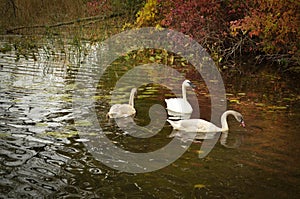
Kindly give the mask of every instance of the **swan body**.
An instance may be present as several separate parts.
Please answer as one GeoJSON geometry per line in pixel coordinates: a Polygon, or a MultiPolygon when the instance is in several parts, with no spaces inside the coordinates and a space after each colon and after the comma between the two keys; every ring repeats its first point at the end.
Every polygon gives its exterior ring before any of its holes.
{"type": "Polygon", "coordinates": [[[188,80],[185,80],[182,84],[182,98],[175,98],[165,99],[167,106],[168,113],[171,115],[186,114],[191,114],[193,110],[192,107],[187,100],[186,93],[186,88],[188,87],[192,87],[192,88],[196,87],[188,80]]]}
{"type": "Polygon", "coordinates": [[[222,127],[221,128],[212,123],[202,119],[189,119],[181,120],[177,121],[167,120],[175,130],[177,130],[189,132],[201,132],[205,133],[222,132],[228,131],[229,129],[227,121],[227,116],[229,115],[233,115],[238,122],[240,122],[243,127],[245,127],[244,121],[242,115],[238,112],[231,110],[227,110],[229,111],[224,112],[221,117],[221,123],[222,127]]]}
{"type": "Polygon", "coordinates": [[[107,114],[108,117],[111,118],[118,118],[127,117],[135,114],[136,112],[135,108],[134,107],[134,95],[136,94],[137,90],[138,89],[134,88],[131,91],[129,101],[129,103],[127,104],[116,104],[112,106],[107,114]]]}

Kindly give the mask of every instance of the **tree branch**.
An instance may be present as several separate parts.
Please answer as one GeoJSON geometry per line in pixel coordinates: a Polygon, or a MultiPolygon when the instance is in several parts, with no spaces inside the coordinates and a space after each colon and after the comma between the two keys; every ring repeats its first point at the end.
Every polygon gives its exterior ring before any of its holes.
{"type": "Polygon", "coordinates": [[[17,30],[26,29],[46,28],[53,28],[63,26],[72,25],[78,23],[89,21],[96,21],[103,20],[107,19],[124,15],[126,13],[119,13],[115,14],[112,14],[108,16],[99,15],[90,17],[80,18],[79,18],[75,20],[64,22],[60,22],[55,24],[47,25],[40,25],[26,26],[22,26],[11,28],[6,30],[6,33],[12,33],[17,30]]]}

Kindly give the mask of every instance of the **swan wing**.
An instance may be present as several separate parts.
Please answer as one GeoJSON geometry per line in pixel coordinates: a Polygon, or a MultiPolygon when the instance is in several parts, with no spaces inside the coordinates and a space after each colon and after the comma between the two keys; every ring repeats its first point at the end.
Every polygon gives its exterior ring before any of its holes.
{"type": "Polygon", "coordinates": [[[212,123],[202,119],[198,119],[197,124],[197,132],[217,132],[221,131],[221,129],[212,123]]]}
{"type": "Polygon", "coordinates": [[[173,128],[180,131],[191,132],[197,132],[197,119],[185,119],[187,120],[182,120],[176,121],[166,120],[171,124],[173,128]]]}
{"type": "Polygon", "coordinates": [[[173,98],[169,99],[165,99],[165,101],[167,105],[167,109],[173,111],[173,112],[182,113],[192,113],[193,110],[191,106],[188,101],[187,101],[182,98],[173,98]]]}
{"type": "Polygon", "coordinates": [[[210,132],[219,132],[221,129],[212,123],[202,119],[188,119],[184,120],[174,121],[170,122],[174,129],[175,129],[188,132],[204,132],[202,133],[210,132]]]}

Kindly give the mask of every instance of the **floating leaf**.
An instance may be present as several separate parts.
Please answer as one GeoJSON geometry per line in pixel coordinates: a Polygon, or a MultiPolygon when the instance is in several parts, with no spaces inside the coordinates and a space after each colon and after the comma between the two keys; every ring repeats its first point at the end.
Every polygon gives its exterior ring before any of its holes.
{"type": "Polygon", "coordinates": [[[201,154],[203,154],[205,152],[201,150],[196,150],[196,153],[201,154]]]}
{"type": "Polygon", "coordinates": [[[77,84],[73,83],[74,84],[69,83],[71,84],[67,84],[65,87],[65,89],[70,90],[75,90],[77,88],[77,84]]]}
{"type": "Polygon", "coordinates": [[[46,132],[45,135],[47,135],[58,138],[68,138],[76,136],[78,133],[77,131],[73,131],[63,132],[49,131],[51,132],[46,132]]]}
{"type": "Polygon", "coordinates": [[[285,110],[288,108],[285,106],[268,106],[269,109],[276,110],[285,110]]]}
{"type": "Polygon", "coordinates": [[[92,123],[90,121],[86,120],[80,120],[82,121],[77,121],[75,125],[76,126],[92,126],[92,123]]]}
{"type": "Polygon", "coordinates": [[[93,96],[94,101],[95,100],[99,100],[105,98],[107,96],[100,95],[97,95],[93,96]]]}
{"type": "Polygon", "coordinates": [[[199,188],[199,189],[207,187],[203,184],[197,184],[193,186],[195,187],[193,188],[199,188]]]}
{"type": "Polygon", "coordinates": [[[235,103],[240,104],[240,101],[237,99],[230,99],[229,102],[231,103],[235,103]]]}
{"type": "Polygon", "coordinates": [[[265,106],[265,104],[261,103],[255,103],[255,105],[261,107],[265,106]]]}

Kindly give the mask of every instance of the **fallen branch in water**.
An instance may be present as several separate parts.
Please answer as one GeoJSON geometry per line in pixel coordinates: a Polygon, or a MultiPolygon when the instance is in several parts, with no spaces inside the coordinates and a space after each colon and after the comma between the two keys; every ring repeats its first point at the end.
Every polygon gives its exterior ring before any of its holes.
{"type": "Polygon", "coordinates": [[[25,26],[21,26],[8,29],[6,31],[7,35],[9,33],[11,34],[15,32],[13,31],[24,29],[28,29],[45,28],[53,28],[63,26],[72,25],[78,23],[89,21],[95,21],[104,20],[115,17],[121,16],[125,14],[126,13],[119,13],[115,14],[112,14],[108,16],[99,15],[90,17],[80,18],[79,18],[75,20],[64,22],[60,22],[55,24],[49,25],[39,25],[25,26]]]}

